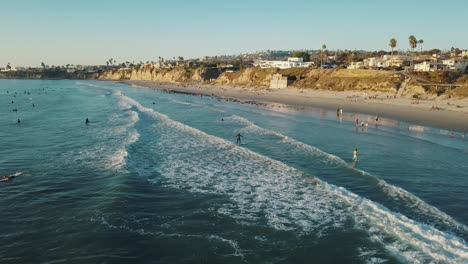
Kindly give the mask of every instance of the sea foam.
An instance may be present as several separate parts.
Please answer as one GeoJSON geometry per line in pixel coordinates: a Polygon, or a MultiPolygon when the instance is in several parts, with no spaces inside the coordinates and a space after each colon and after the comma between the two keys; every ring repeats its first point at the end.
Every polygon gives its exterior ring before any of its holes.
{"type": "MultiPolygon", "coordinates": [[[[388,251],[404,261],[424,263],[437,261],[451,263],[463,263],[468,261],[468,247],[464,241],[453,235],[445,233],[431,226],[423,224],[391,211],[379,204],[357,195],[341,187],[335,186],[306,175],[302,172],[283,163],[235,145],[223,139],[211,135],[173,120],[167,116],[145,107],[131,98],[123,96],[125,100],[142,112],[159,120],[157,128],[161,134],[161,150],[165,157],[161,162],[159,171],[166,179],[164,184],[169,187],[185,189],[189,191],[227,195],[231,201],[220,206],[218,213],[225,214],[244,224],[253,224],[265,219],[270,227],[280,230],[300,232],[325,236],[330,231],[344,228],[350,217],[355,223],[355,227],[369,234],[370,239],[383,245],[388,251]]],[[[318,150],[318,154],[330,157],[329,161],[343,164],[343,160],[335,156],[329,156],[324,152],[318,150]]],[[[316,148],[304,144],[304,148],[316,151],[316,148]]],[[[286,142],[301,143],[285,137],[286,142]]]]}

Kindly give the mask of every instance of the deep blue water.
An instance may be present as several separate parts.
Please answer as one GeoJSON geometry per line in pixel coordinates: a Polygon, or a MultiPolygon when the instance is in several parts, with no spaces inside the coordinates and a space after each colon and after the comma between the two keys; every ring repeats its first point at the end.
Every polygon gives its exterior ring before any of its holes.
{"type": "Polygon", "coordinates": [[[346,114],[340,121],[333,112],[322,110],[299,111],[283,108],[271,108],[220,101],[214,98],[168,93],[108,82],[83,81],[0,80],[0,175],[23,173],[11,182],[0,182],[0,263],[323,263],[468,263],[468,191],[468,145],[457,132],[451,138],[450,131],[418,126],[382,118],[376,127],[370,116],[346,114]],[[371,120],[369,129],[356,128],[353,121],[356,117],[371,120]],[[351,160],[354,147],[359,149],[360,162],[353,164],[351,160]],[[242,133],[242,145],[234,144],[236,133],[242,133]],[[86,126],[84,118],[89,118],[92,122],[86,126]]]}

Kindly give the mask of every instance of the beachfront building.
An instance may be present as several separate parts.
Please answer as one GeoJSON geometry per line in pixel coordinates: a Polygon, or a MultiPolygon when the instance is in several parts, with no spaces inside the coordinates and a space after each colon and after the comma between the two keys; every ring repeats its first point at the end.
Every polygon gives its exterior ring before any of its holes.
{"type": "Polygon", "coordinates": [[[382,68],[386,67],[386,61],[382,58],[376,57],[372,57],[370,58],[364,59],[364,63],[365,67],[372,68],[382,68]]]}
{"type": "Polygon", "coordinates": [[[271,80],[270,83],[270,89],[284,89],[288,87],[288,76],[278,73],[273,75],[271,80]]]}
{"type": "Polygon", "coordinates": [[[9,67],[4,68],[0,68],[0,71],[3,72],[14,72],[18,70],[13,66],[11,66],[8,68],[9,67]]]}
{"type": "Polygon", "coordinates": [[[357,62],[353,62],[349,65],[348,65],[347,69],[381,69],[391,67],[402,67],[405,65],[409,64],[409,63],[411,59],[409,56],[403,55],[384,55],[381,57],[375,57],[367,58],[362,61],[357,62]]]}
{"type": "Polygon", "coordinates": [[[295,68],[305,68],[309,67],[313,65],[313,62],[305,62],[304,63],[303,58],[290,57],[287,61],[277,61],[263,60],[259,60],[255,61],[253,65],[257,67],[264,68],[278,68],[282,69],[295,68]]]}
{"type": "Polygon", "coordinates": [[[464,72],[468,70],[468,59],[458,58],[452,58],[444,60],[441,62],[445,65],[447,65],[448,69],[451,70],[464,71],[464,72]]]}
{"type": "Polygon", "coordinates": [[[351,62],[347,67],[347,69],[363,69],[365,68],[364,63],[363,61],[359,61],[355,62],[351,62]]]}
{"type": "Polygon", "coordinates": [[[404,55],[383,55],[382,58],[384,62],[385,67],[402,67],[410,62],[411,60],[410,56],[404,55]]]}
{"type": "Polygon", "coordinates": [[[425,61],[414,65],[414,71],[420,71],[425,72],[449,70],[448,65],[442,63],[430,61],[425,61]]]}

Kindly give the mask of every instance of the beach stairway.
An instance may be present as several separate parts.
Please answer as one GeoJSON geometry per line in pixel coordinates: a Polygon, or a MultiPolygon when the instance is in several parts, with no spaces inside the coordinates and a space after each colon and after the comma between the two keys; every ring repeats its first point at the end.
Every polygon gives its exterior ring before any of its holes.
{"type": "Polygon", "coordinates": [[[399,97],[401,97],[408,83],[411,79],[411,78],[406,77],[404,81],[401,84],[399,88],[396,96],[399,97]]]}

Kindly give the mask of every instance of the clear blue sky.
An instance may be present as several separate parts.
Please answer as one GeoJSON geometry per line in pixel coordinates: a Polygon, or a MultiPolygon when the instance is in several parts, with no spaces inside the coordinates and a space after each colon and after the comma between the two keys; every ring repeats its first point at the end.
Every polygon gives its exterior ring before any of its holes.
{"type": "Polygon", "coordinates": [[[424,48],[448,49],[453,46],[466,49],[468,45],[468,0],[396,0],[390,1],[368,0],[332,0],[328,1],[298,0],[196,0],[152,0],[81,0],[77,1],[59,0],[0,0],[0,66],[10,62],[14,65],[39,65],[42,60],[48,65],[67,64],[103,64],[111,57],[121,61],[157,60],[158,56],[169,58],[180,56],[188,57],[201,57],[207,55],[234,54],[271,49],[316,49],[325,44],[331,49],[344,49],[387,50],[389,38],[394,37],[398,40],[398,49],[408,49],[408,36],[412,34],[424,40],[424,48]]]}

